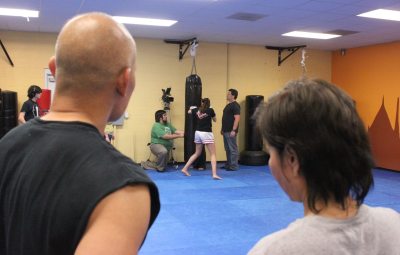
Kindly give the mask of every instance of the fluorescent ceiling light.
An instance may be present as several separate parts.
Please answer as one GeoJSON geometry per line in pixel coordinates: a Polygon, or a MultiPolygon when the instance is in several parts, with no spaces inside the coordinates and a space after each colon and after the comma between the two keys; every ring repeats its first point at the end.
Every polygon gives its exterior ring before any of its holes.
{"type": "Polygon", "coordinates": [[[39,11],[30,10],[20,9],[1,8],[0,8],[0,15],[9,16],[16,16],[27,17],[31,17],[35,18],[39,17],[39,11]]]}
{"type": "Polygon", "coordinates": [[[283,34],[281,35],[283,36],[300,37],[304,38],[323,39],[330,39],[342,36],[340,35],[333,34],[319,33],[308,32],[298,31],[294,31],[283,34]]]}
{"type": "Polygon", "coordinates": [[[129,17],[117,16],[113,16],[114,19],[118,22],[126,24],[146,25],[155,26],[171,26],[177,22],[178,21],[173,20],[153,19],[145,18],[129,17]]]}
{"type": "Polygon", "coordinates": [[[357,15],[357,16],[371,18],[389,20],[396,21],[400,21],[400,11],[389,10],[385,9],[378,9],[376,10],[375,10],[357,15]]]}

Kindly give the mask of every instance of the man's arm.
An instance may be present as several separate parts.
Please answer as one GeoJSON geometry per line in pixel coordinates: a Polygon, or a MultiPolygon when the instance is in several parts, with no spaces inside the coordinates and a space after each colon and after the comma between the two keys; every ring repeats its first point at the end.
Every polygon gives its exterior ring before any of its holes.
{"type": "Polygon", "coordinates": [[[21,125],[22,124],[26,122],[24,116],[25,118],[25,112],[20,112],[18,117],[18,121],[21,125]]]}
{"type": "Polygon", "coordinates": [[[236,135],[238,130],[237,131],[240,119],[240,115],[234,115],[234,122],[232,130],[230,134],[231,138],[232,137],[236,135]]]}
{"type": "Polygon", "coordinates": [[[171,134],[166,134],[163,136],[161,137],[166,140],[170,140],[178,138],[180,138],[184,137],[184,132],[179,130],[176,130],[175,133],[171,134]]]}
{"type": "Polygon", "coordinates": [[[90,216],[86,231],[81,240],[75,252],[76,255],[97,254],[95,255],[116,254],[122,255],[129,254],[137,254],[147,232],[150,219],[150,194],[147,185],[136,185],[134,186],[127,186],[109,195],[99,202],[90,216]]]}
{"type": "Polygon", "coordinates": [[[183,136],[184,135],[184,131],[180,130],[177,130],[173,133],[178,134],[183,136]]]}

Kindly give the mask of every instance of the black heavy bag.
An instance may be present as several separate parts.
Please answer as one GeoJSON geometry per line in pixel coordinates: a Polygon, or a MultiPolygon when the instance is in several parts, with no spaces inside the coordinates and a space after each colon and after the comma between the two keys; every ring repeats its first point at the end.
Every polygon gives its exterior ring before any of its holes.
{"type": "Polygon", "coordinates": [[[240,155],[240,163],[246,165],[263,165],[267,164],[269,158],[267,153],[263,152],[263,145],[262,140],[256,126],[255,120],[252,117],[257,108],[259,104],[263,102],[264,97],[260,95],[250,95],[246,97],[246,109],[245,126],[245,151],[242,151],[240,155]]]}
{"type": "MultiPolygon", "coordinates": [[[[202,90],[202,85],[201,78],[196,74],[192,74],[186,78],[185,93],[185,126],[184,149],[184,159],[186,163],[191,155],[195,152],[194,135],[196,127],[196,118],[192,114],[188,114],[188,109],[189,111],[190,106],[195,106],[200,107],[201,102],[202,90]]],[[[205,166],[205,154],[203,149],[202,155],[194,162],[193,166],[197,168],[205,166]],[[200,164],[201,158],[203,158],[203,165],[199,166],[200,164]]]]}
{"type": "Polygon", "coordinates": [[[4,92],[0,92],[0,138],[2,137],[9,131],[13,128],[17,126],[18,122],[18,117],[17,119],[18,114],[17,103],[18,105],[17,97],[17,93],[12,91],[2,91],[4,92]]]}

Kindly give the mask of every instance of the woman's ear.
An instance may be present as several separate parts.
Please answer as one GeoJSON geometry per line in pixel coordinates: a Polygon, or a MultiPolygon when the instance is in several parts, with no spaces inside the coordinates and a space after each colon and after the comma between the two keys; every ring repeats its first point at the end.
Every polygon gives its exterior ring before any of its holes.
{"type": "Polygon", "coordinates": [[[294,176],[299,176],[300,174],[300,166],[297,154],[290,146],[286,146],[284,150],[284,157],[285,163],[289,168],[294,176]]]}

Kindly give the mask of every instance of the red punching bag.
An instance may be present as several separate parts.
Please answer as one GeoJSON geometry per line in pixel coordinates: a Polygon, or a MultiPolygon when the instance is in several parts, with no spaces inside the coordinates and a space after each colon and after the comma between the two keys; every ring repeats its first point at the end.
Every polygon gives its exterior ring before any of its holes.
{"type": "Polygon", "coordinates": [[[42,89],[42,93],[40,98],[37,101],[39,108],[39,116],[43,116],[48,113],[50,108],[51,102],[51,90],[47,89],[42,89]]]}

